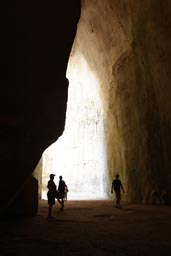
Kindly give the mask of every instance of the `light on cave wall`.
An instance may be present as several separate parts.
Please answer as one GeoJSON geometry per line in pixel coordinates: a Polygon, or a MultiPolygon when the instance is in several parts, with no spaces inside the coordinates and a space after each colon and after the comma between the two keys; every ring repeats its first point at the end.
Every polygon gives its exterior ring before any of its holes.
{"type": "Polygon", "coordinates": [[[106,153],[103,120],[103,108],[99,93],[99,81],[88,65],[82,54],[77,52],[71,56],[68,65],[67,76],[69,80],[69,87],[67,108],[65,130],[62,136],[43,153],[43,168],[42,185],[43,189],[42,194],[42,198],[47,198],[47,183],[50,173],[56,174],[55,181],[58,185],[59,175],[62,175],[69,188],[68,199],[103,199],[107,198],[107,193],[106,186],[107,182],[106,167],[106,153]]]}

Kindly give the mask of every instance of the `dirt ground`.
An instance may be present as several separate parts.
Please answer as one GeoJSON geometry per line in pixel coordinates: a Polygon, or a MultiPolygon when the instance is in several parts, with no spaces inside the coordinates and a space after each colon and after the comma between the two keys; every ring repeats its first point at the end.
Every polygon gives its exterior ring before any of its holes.
{"type": "Polygon", "coordinates": [[[34,255],[39,256],[67,255],[98,256],[104,255],[113,256],[132,256],[136,255],[140,256],[153,255],[171,256],[171,207],[159,205],[154,206],[144,205],[134,205],[124,204],[122,209],[115,209],[113,200],[105,201],[67,201],[65,204],[65,210],[60,212],[60,206],[57,202],[53,209],[54,218],[50,219],[47,218],[48,206],[46,200],[40,200],[38,215],[34,217],[26,219],[20,219],[1,221],[0,236],[0,255],[5,256],[30,256],[34,255]]]}

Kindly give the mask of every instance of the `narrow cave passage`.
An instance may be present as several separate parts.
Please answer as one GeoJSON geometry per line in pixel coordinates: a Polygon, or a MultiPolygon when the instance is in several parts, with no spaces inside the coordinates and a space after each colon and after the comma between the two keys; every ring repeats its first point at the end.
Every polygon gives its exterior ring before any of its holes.
{"type": "Polygon", "coordinates": [[[107,198],[107,192],[106,187],[107,181],[106,168],[107,170],[106,158],[106,150],[104,133],[103,112],[103,107],[99,93],[99,81],[97,76],[93,73],[81,52],[73,50],[68,65],[67,76],[69,80],[69,85],[67,109],[66,117],[65,130],[62,136],[44,152],[42,159],[42,198],[47,199],[47,184],[50,172],[56,174],[55,181],[57,185],[59,175],[62,175],[68,186],[69,190],[68,199],[103,199],[107,198]]]}

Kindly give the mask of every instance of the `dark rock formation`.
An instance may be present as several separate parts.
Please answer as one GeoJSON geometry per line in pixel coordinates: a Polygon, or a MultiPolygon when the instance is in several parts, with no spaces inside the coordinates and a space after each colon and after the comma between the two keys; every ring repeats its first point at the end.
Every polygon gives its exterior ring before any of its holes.
{"type": "Polygon", "coordinates": [[[37,181],[31,175],[45,148],[57,139],[62,133],[64,128],[67,97],[68,81],[65,76],[69,56],[76,31],[80,13],[80,0],[67,1],[45,0],[25,1],[17,0],[3,5],[3,17],[1,23],[1,102],[0,128],[1,146],[0,152],[1,162],[0,202],[2,214],[32,214],[36,212],[37,206],[37,181]]]}

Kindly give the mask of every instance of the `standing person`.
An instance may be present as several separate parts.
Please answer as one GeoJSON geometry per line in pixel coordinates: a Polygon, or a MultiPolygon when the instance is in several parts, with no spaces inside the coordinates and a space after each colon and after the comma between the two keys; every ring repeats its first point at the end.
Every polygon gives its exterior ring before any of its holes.
{"type": "Polygon", "coordinates": [[[115,177],[117,177],[113,180],[112,184],[111,191],[112,194],[114,189],[116,197],[116,208],[121,208],[120,201],[121,203],[121,188],[124,194],[125,192],[125,191],[119,178],[119,177],[118,173],[115,177]]]}
{"type": "Polygon", "coordinates": [[[53,217],[52,214],[52,207],[55,203],[56,191],[56,185],[54,181],[55,174],[54,176],[54,174],[50,174],[50,180],[48,182],[47,187],[49,190],[47,194],[48,201],[49,207],[48,218],[52,218],[53,217]]]}
{"type": "Polygon", "coordinates": [[[65,182],[62,178],[62,176],[59,176],[59,181],[58,190],[60,195],[61,203],[62,207],[61,205],[61,210],[65,209],[64,208],[64,203],[65,191],[68,190],[67,186],[65,182]]]}

